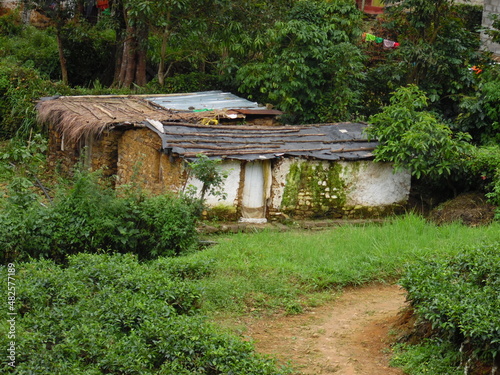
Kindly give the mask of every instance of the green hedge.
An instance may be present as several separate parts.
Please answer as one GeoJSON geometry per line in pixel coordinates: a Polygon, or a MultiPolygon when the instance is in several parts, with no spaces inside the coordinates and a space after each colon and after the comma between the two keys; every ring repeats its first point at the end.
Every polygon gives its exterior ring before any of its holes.
{"type": "MultiPolygon", "coordinates": [[[[182,259],[171,260],[166,258],[140,264],[134,255],[79,254],[70,257],[66,268],[49,261],[41,260],[16,264],[15,280],[16,294],[15,338],[9,338],[10,324],[3,318],[0,324],[0,346],[8,348],[11,341],[15,341],[15,369],[2,361],[0,372],[4,373],[48,375],[87,374],[176,374],[282,374],[273,361],[257,356],[250,344],[230,335],[218,333],[215,327],[197,314],[200,292],[190,278],[209,272],[210,265],[203,263],[182,265],[182,259]]],[[[7,295],[7,283],[1,282],[0,295],[7,295]]],[[[2,278],[6,279],[7,268],[0,267],[2,278]]],[[[4,303],[1,308],[6,310],[8,305],[4,303]]]]}
{"type": "Polygon", "coordinates": [[[430,261],[426,260],[409,267],[401,281],[402,286],[407,290],[409,299],[417,314],[424,319],[432,323],[432,326],[457,345],[466,344],[474,349],[474,353],[485,359],[494,359],[500,350],[500,243],[481,245],[475,248],[465,249],[457,255],[449,258],[430,261]]]}

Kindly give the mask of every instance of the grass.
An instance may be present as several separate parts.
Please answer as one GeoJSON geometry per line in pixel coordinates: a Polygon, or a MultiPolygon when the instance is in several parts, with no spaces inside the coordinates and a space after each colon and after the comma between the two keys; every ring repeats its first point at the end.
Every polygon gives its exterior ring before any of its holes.
{"type": "Polygon", "coordinates": [[[460,368],[460,353],[455,350],[449,343],[436,340],[427,340],[418,345],[413,345],[399,344],[395,346],[391,363],[392,366],[400,367],[405,373],[415,375],[459,375],[464,374],[463,368],[460,368]]]}
{"type": "Polygon", "coordinates": [[[408,215],[394,219],[385,225],[346,226],[319,232],[279,232],[267,231],[249,234],[240,234],[217,237],[218,245],[188,256],[194,260],[212,260],[214,269],[210,276],[199,281],[203,291],[204,299],[203,308],[208,313],[285,310],[290,313],[300,313],[304,307],[322,303],[335,290],[348,285],[358,285],[369,282],[394,282],[406,265],[420,258],[430,258],[455,253],[465,246],[500,241],[500,223],[495,223],[486,227],[470,228],[457,223],[438,227],[415,215],[408,215]]]}

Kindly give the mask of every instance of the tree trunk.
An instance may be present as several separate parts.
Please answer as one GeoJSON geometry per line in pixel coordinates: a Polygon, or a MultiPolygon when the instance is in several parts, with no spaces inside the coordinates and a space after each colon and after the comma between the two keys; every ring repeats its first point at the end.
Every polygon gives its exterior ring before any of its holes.
{"type": "Polygon", "coordinates": [[[147,62],[147,50],[148,30],[147,26],[143,26],[139,28],[137,33],[136,54],[136,61],[135,82],[133,82],[139,86],[145,86],[147,82],[146,72],[147,62]]]}
{"type": "Polygon", "coordinates": [[[122,61],[123,58],[124,40],[125,37],[122,35],[116,43],[115,52],[115,60],[114,73],[112,86],[115,87],[119,87],[121,69],[122,61]]]}
{"type": "Polygon", "coordinates": [[[137,43],[136,32],[135,27],[127,26],[127,38],[125,42],[126,44],[126,54],[124,50],[124,55],[123,59],[124,63],[124,70],[123,74],[124,78],[122,82],[121,81],[121,86],[129,89],[134,81],[136,68],[136,55],[137,43]]]}
{"type": "Polygon", "coordinates": [[[59,59],[61,71],[62,80],[64,84],[68,85],[68,75],[65,56],[64,58],[63,44],[59,29],[57,29],[56,34],[57,43],[58,47],[59,59]]]}
{"type": "Polygon", "coordinates": [[[158,70],[158,81],[160,86],[163,87],[164,85],[165,73],[164,68],[165,70],[166,51],[170,34],[170,26],[169,28],[171,14],[172,13],[168,12],[167,17],[167,26],[166,26],[162,36],[162,41],[160,53],[160,60],[158,70]]]}
{"type": "Polygon", "coordinates": [[[146,75],[147,53],[147,43],[148,31],[147,27],[141,27],[127,26],[121,56],[120,72],[116,75],[117,79],[114,85],[118,87],[129,88],[134,84],[140,86],[144,86],[147,82],[146,75]]]}

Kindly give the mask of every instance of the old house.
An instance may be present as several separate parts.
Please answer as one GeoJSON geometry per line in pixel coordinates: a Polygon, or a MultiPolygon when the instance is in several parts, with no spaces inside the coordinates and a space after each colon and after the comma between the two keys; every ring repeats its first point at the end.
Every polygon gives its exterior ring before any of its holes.
{"type": "Polygon", "coordinates": [[[408,198],[411,176],[406,172],[394,173],[391,164],[372,162],[372,152],[378,143],[368,141],[362,131],[368,125],[359,123],[349,123],[284,126],[277,122],[278,111],[260,107],[256,104],[227,93],[212,91],[192,94],[147,96],[92,96],[45,98],[38,105],[39,121],[47,125],[50,131],[49,158],[52,167],[67,170],[83,156],[87,164],[94,169],[102,168],[107,176],[115,175],[117,184],[137,183],[156,195],[169,191],[179,191],[190,185],[198,186],[202,184],[189,176],[185,161],[195,159],[200,152],[211,158],[223,160],[220,167],[228,173],[225,185],[226,198],[221,201],[209,195],[207,205],[237,219],[258,222],[286,217],[303,218],[320,217],[327,218],[373,216],[391,212],[404,206],[408,198]]]}

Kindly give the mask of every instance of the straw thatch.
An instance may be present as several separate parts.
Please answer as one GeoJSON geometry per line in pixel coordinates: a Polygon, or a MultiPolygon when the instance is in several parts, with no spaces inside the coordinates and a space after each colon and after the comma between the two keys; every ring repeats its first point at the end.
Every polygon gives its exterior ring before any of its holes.
{"type": "MultiPolygon", "coordinates": [[[[163,121],[178,121],[198,123],[209,114],[205,113],[187,112],[176,112],[162,108],[138,96],[76,96],[72,97],[62,97],[52,98],[40,101],[37,106],[38,112],[38,121],[61,133],[68,140],[77,140],[83,137],[90,136],[96,137],[106,130],[126,126],[132,126],[143,127],[142,122],[148,119],[163,121]]],[[[210,114],[214,116],[222,114],[210,114]]]]}

